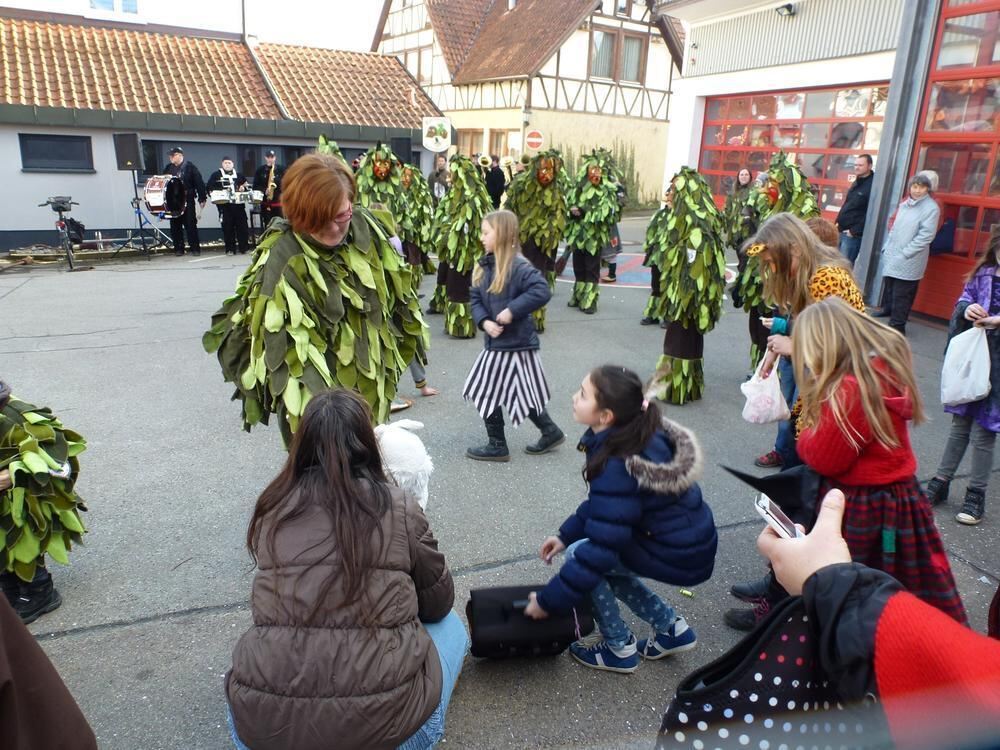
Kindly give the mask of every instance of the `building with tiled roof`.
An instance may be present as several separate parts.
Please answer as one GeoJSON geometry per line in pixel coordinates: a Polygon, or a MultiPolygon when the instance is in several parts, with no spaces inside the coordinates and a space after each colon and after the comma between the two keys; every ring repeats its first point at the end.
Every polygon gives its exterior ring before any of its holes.
{"type": "MultiPolygon", "coordinates": [[[[8,220],[0,229],[0,250],[37,242],[53,243],[51,214],[36,205],[51,195],[73,195],[80,203],[73,215],[90,229],[114,236],[134,225],[132,173],[118,170],[113,138],[115,132],[137,133],[140,138],[145,175],[162,173],[170,147],[179,144],[206,179],[225,155],[234,159],[238,171],[251,177],[267,149],[274,149],[284,165],[314,146],[320,133],[335,139],[350,160],[380,140],[389,143],[413,162],[432,158],[421,150],[421,118],[442,114],[422,88],[394,56],[264,43],[231,34],[0,8],[0,149],[21,157],[0,161],[0,203],[8,220]]],[[[200,223],[211,231],[219,226],[214,210],[206,210],[200,223]]]]}
{"type": "Polygon", "coordinates": [[[626,164],[634,164],[631,182],[641,201],[654,201],[661,193],[672,80],[683,53],[682,27],[654,13],[652,0],[385,0],[372,49],[398,58],[457,129],[457,149],[462,152],[519,155],[527,150],[527,133],[542,134],[542,148],[559,147],[571,158],[598,146],[610,146],[626,164]]]}

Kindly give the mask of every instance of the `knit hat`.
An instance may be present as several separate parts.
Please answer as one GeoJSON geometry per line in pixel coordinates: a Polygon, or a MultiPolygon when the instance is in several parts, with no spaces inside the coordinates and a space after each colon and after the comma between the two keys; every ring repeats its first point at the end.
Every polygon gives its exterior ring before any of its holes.
{"type": "Polygon", "coordinates": [[[911,179],[910,184],[920,184],[925,186],[932,192],[936,192],[939,182],[939,177],[936,171],[932,170],[923,170],[919,172],[911,179]]]}

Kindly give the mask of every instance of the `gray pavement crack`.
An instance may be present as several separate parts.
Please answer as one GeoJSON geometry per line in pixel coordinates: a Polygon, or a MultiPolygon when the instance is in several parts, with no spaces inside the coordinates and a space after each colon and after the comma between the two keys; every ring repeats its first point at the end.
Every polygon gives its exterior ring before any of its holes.
{"type": "Polygon", "coordinates": [[[119,328],[105,329],[72,333],[59,333],[41,334],[30,336],[16,336],[0,338],[0,342],[6,342],[20,340],[28,340],[69,337],[94,335],[108,333],[117,333],[123,331],[139,329],[139,326],[128,326],[119,328]]]}
{"type": "Polygon", "coordinates": [[[4,299],[23,287],[33,279],[28,278],[13,288],[2,294],[0,294],[0,300],[4,299]]]}
{"type": "Polygon", "coordinates": [[[169,338],[112,344],[105,344],[94,346],[87,346],[23,350],[0,351],[0,355],[11,354],[28,354],[62,352],[89,350],[96,350],[117,348],[154,345],[160,344],[194,340],[200,340],[200,337],[185,337],[169,338]]]}

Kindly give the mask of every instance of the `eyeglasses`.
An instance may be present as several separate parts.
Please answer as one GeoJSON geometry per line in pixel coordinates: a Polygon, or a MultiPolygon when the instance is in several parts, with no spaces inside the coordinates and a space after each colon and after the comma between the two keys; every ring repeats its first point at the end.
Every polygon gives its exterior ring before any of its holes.
{"type": "Polygon", "coordinates": [[[339,225],[342,225],[350,222],[353,216],[353,205],[349,209],[337,215],[333,218],[333,222],[339,225]]]}

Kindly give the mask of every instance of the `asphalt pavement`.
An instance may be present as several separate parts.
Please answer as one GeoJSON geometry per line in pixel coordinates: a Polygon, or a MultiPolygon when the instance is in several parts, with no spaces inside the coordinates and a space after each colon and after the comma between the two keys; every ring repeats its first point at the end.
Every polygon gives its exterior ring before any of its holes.
{"type": "MultiPolygon", "coordinates": [[[[200,347],[210,316],[232,290],[246,258],[208,255],[110,263],[80,274],[49,268],[0,272],[0,373],[24,399],[51,406],[62,421],[89,439],[78,489],[89,504],[87,545],[71,554],[71,566],[51,566],[65,604],[31,626],[87,716],[103,749],[229,748],[222,683],[236,638],[248,627],[252,568],[243,543],[252,503],[284,460],[280,437],[274,427],[243,433],[231,386],[223,383],[217,361],[200,347]]],[[[704,400],[665,413],[696,431],[706,456],[703,489],[719,526],[720,546],[714,577],[685,596],[672,586],[655,586],[687,619],[698,635],[699,647],[626,676],[586,670],[567,657],[492,663],[468,659],[453,698],[442,748],[650,748],[665,707],[679,679],[734,644],[740,635],[722,624],[722,611],[738,603],[726,593],[731,583],[758,577],[765,570],[753,544],[762,524],[751,506],[752,493],[716,467],[721,463],[752,469],[752,458],[770,449],[775,429],[744,423],[739,385],[747,374],[749,349],[745,315],[731,308],[706,341],[706,390],[704,400]]],[[[569,398],[590,367],[612,361],[649,376],[661,350],[662,330],[638,325],[647,293],[634,262],[630,286],[604,286],[597,315],[587,316],[567,307],[568,283],[558,283],[541,349],[553,395],[550,412],[571,438],[553,454],[531,458],[522,448],[537,437],[530,423],[508,433],[514,459],[508,464],[483,464],[463,458],[465,447],[485,440],[483,425],[459,393],[480,341],[444,337],[441,316],[428,316],[433,338],[427,377],[442,395],[421,399],[405,374],[400,392],[417,400],[402,416],[426,423],[422,436],[436,464],[427,516],[457,579],[456,607],[463,611],[470,587],[543,582],[554,572],[536,558],[538,547],[585,495],[569,398]]],[[[989,491],[986,520],[978,527],[961,527],[953,519],[965,485],[961,478],[936,516],[975,629],[985,630],[988,603],[997,586],[1000,510],[996,485],[989,491]]],[[[944,335],[940,325],[913,323],[907,328],[931,422],[912,431],[922,481],[930,478],[948,435],[949,420],[937,404],[944,335]]],[[[623,222],[624,252],[639,253],[646,221],[632,217],[623,222]]]]}

